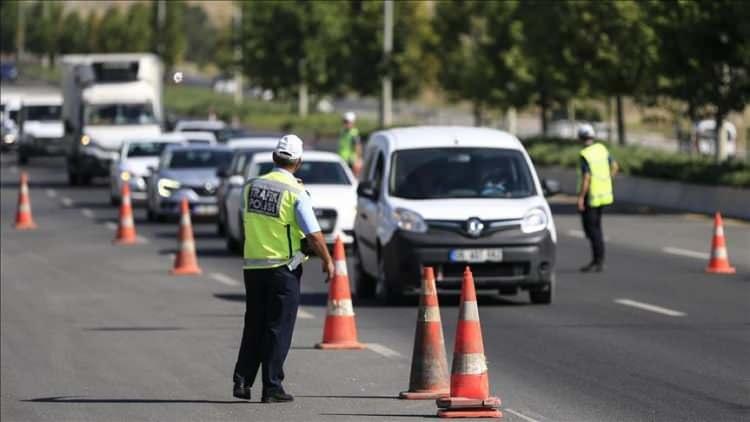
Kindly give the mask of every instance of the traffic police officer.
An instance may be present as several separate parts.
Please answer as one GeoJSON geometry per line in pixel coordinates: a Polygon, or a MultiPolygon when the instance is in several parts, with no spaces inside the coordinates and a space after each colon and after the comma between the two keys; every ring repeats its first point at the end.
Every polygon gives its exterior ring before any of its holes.
{"type": "Polygon", "coordinates": [[[343,127],[338,140],[338,153],[343,160],[350,166],[356,175],[358,175],[361,155],[361,149],[359,131],[355,126],[356,114],[350,111],[343,114],[343,127]]]}
{"type": "Polygon", "coordinates": [[[612,204],[614,199],[612,179],[618,171],[618,165],[612,158],[605,146],[600,143],[594,142],[595,134],[593,127],[589,124],[583,124],[578,131],[578,137],[585,145],[580,154],[577,209],[581,213],[583,228],[586,236],[590,241],[592,252],[592,261],[580,269],[583,272],[602,272],[604,267],[605,250],[603,233],[601,223],[602,211],[605,206],[612,204]]]}
{"type": "Polygon", "coordinates": [[[301,264],[305,257],[301,250],[301,240],[305,238],[309,246],[322,260],[322,268],[330,280],[333,275],[334,266],[314,213],[309,196],[293,174],[302,164],[303,141],[295,135],[286,135],[280,139],[273,153],[273,158],[276,168],[268,174],[248,181],[243,189],[244,263],[244,279],[246,290],[246,303],[245,322],[239,354],[235,369],[233,395],[242,399],[250,399],[250,389],[254,382],[258,369],[262,364],[262,403],[293,401],[293,397],[284,391],[282,384],[284,378],[283,365],[290,347],[299,301],[301,264]]]}

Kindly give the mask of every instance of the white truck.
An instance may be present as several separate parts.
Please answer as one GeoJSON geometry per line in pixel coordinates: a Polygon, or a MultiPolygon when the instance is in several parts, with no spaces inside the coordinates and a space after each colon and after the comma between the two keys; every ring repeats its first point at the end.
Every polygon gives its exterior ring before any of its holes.
{"type": "Polygon", "coordinates": [[[164,117],[162,100],[163,88],[163,65],[157,56],[150,54],[135,54],[122,54],[67,55],[62,57],[63,118],[66,142],[68,146],[67,163],[68,180],[71,185],[88,184],[93,177],[109,175],[110,163],[117,158],[124,139],[157,136],[161,134],[164,117]]]}
{"type": "Polygon", "coordinates": [[[19,116],[18,164],[27,164],[30,157],[44,155],[65,155],[63,140],[64,131],[61,117],[62,99],[59,94],[39,94],[35,95],[28,95],[23,98],[19,116]]]}

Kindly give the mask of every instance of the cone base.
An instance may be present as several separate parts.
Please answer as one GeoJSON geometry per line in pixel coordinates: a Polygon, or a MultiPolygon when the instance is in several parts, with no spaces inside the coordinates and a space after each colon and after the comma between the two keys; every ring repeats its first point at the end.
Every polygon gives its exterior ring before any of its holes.
{"type": "Polygon", "coordinates": [[[355,341],[353,342],[349,342],[327,343],[319,343],[315,345],[315,348],[325,350],[344,350],[348,349],[357,350],[365,349],[366,345],[355,341]]]}
{"type": "Polygon", "coordinates": [[[111,242],[116,245],[134,245],[138,243],[138,242],[137,238],[125,238],[121,239],[115,239],[111,242]]]}
{"type": "Polygon", "coordinates": [[[410,391],[405,391],[400,393],[399,396],[400,399],[413,400],[433,400],[442,398],[446,398],[450,395],[449,389],[446,389],[430,391],[418,391],[414,392],[410,391]]]}
{"type": "Polygon", "coordinates": [[[15,229],[20,230],[32,230],[37,228],[37,225],[33,222],[27,222],[25,223],[16,223],[15,225],[15,229]]]}
{"type": "Polygon", "coordinates": [[[706,273],[721,274],[735,274],[736,272],[736,268],[732,267],[728,267],[718,268],[707,267],[705,270],[706,273]]]}
{"type": "Polygon", "coordinates": [[[170,269],[170,274],[173,275],[181,276],[186,275],[198,275],[202,274],[202,270],[200,268],[196,267],[184,267],[182,268],[175,268],[171,270],[170,269]]]}
{"type": "Polygon", "coordinates": [[[503,416],[502,411],[495,409],[496,410],[478,409],[474,410],[468,409],[452,410],[446,409],[442,409],[437,411],[437,416],[441,418],[502,418],[503,416]]]}

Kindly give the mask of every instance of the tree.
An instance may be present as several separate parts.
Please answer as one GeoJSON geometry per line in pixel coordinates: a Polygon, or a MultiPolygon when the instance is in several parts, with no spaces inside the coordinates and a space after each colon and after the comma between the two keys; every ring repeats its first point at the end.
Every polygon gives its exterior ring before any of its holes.
{"type": "Polygon", "coordinates": [[[243,2],[243,67],[247,76],[256,81],[265,88],[270,88],[283,97],[289,97],[293,89],[298,93],[298,111],[301,116],[306,115],[308,90],[318,93],[330,93],[340,90],[343,85],[343,78],[339,77],[343,57],[342,52],[344,44],[345,28],[340,10],[342,3],[317,1],[312,2],[298,0],[281,2],[243,2]]]}
{"type": "Polygon", "coordinates": [[[573,2],[533,0],[521,1],[516,11],[516,18],[521,22],[523,38],[521,44],[529,77],[528,81],[518,88],[525,92],[520,96],[530,98],[540,106],[542,131],[546,134],[548,130],[548,111],[555,105],[563,105],[580,92],[584,84],[584,73],[578,65],[579,59],[574,52],[577,32],[585,29],[576,27],[576,22],[574,18],[573,2]]]}
{"type": "Polygon", "coordinates": [[[218,40],[217,28],[211,23],[202,6],[189,5],[184,9],[183,22],[183,29],[186,35],[186,42],[189,47],[186,51],[185,58],[189,61],[196,63],[201,67],[211,62],[215,59],[216,47],[218,40]]]}
{"type": "Polygon", "coordinates": [[[27,34],[26,44],[29,50],[34,53],[41,56],[46,56],[50,65],[54,64],[55,57],[57,53],[58,39],[61,29],[63,6],[61,2],[36,2],[25,12],[27,16],[27,24],[25,29],[27,34]],[[29,18],[34,17],[33,21],[29,18]]]}
{"type": "Polygon", "coordinates": [[[87,51],[87,42],[84,22],[76,11],[71,11],[65,15],[62,23],[61,30],[58,40],[58,50],[61,54],[82,53],[87,51]]]}
{"type": "Polygon", "coordinates": [[[18,10],[21,6],[20,2],[5,1],[0,3],[0,52],[5,54],[16,52],[16,42],[18,19],[18,10]]]}
{"type": "Polygon", "coordinates": [[[578,22],[575,26],[584,30],[576,32],[573,44],[575,55],[579,60],[579,68],[586,79],[583,84],[592,92],[603,94],[608,97],[612,96],[616,97],[616,107],[618,142],[622,145],[626,144],[623,104],[623,96],[638,96],[645,90],[658,58],[656,34],[645,18],[645,11],[637,2],[630,0],[623,1],[579,2],[570,3],[573,10],[573,19],[578,22]]]}
{"type": "MultiPolygon", "coordinates": [[[[186,47],[185,28],[183,22],[183,13],[185,6],[184,0],[154,0],[152,3],[151,20],[152,24],[151,51],[160,56],[164,62],[167,70],[166,74],[170,74],[174,65],[182,60],[186,47]]],[[[193,30],[191,27],[188,31],[193,30]]]]}
{"type": "Polygon", "coordinates": [[[729,111],[742,111],[750,99],[750,27],[750,11],[744,3],[728,0],[718,0],[711,2],[682,2],[678,1],[650,2],[645,4],[659,42],[659,92],[686,101],[691,120],[695,120],[699,108],[708,107],[713,111],[717,132],[715,154],[717,161],[725,159],[726,155],[723,123],[729,111]]]}
{"type": "Polygon", "coordinates": [[[107,9],[102,17],[97,30],[98,35],[95,47],[96,52],[108,53],[125,51],[128,47],[127,32],[127,25],[126,16],[122,13],[118,7],[111,6],[107,9]]]}
{"type": "Polygon", "coordinates": [[[133,3],[128,9],[125,19],[126,24],[125,31],[125,41],[126,45],[124,45],[122,51],[133,52],[145,52],[149,50],[150,41],[152,36],[152,29],[150,25],[151,11],[149,7],[143,3],[133,3]]]}
{"type": "Polygon", "coordinates": [[[440,34],[439,49],[444,53],[440,55],[439,75],[441,86],[451,99],[456,100],[465,99],[471,102],[476,126],[483,124],[485,112],[490,107],[505,109],[525,103],[526,99],[521,96],[518,88],[522,81],[528,81],[523,55],[520,50],[521,28],[519,23],[513,21],[517,2],[498,2],[467,1],[463,2],[441,2],[436,5],[435,32],[440,34]]]}

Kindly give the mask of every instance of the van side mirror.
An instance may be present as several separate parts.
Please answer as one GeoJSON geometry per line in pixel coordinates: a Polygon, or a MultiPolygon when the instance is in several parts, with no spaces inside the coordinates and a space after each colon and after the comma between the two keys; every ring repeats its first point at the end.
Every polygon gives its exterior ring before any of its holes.
{"type": "Polygon", "coordinates": [[[560,185],[559,181],[552,179],[542,179],[542,188],[544,196],[547,197],[553,196],[560,193],[561,191],[560,185]]]}
{"type": "Polygon", "coordinates": [[[373,200],[377,200],[377,193],[374,184],[370,181],[363,181],[358,185],[357,190],[357,195],[361,197],[367,198],[373,200]]]}

